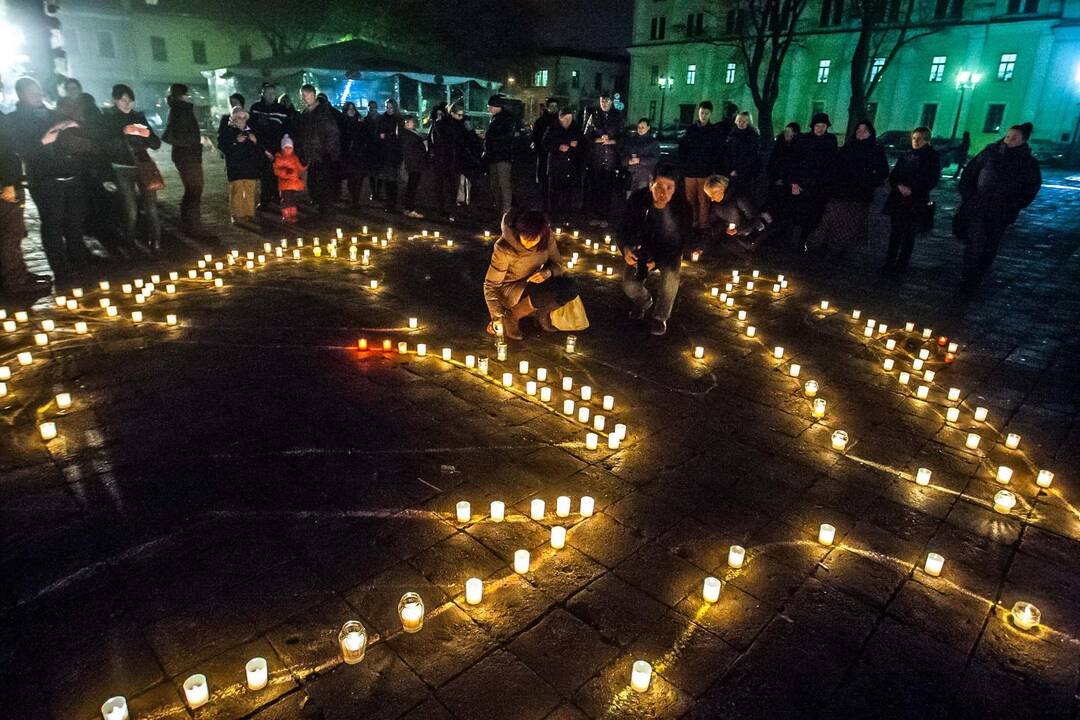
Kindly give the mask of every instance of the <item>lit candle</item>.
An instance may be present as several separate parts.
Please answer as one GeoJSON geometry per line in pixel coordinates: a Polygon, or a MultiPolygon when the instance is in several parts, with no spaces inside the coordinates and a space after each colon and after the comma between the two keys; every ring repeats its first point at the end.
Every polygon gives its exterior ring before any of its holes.
{"type": "Polygon", "coordinates": [[[511,387],[513,384],[513,374],[509,372],[505,372],[502,376],[502,382],[505,387],[511,387]]]}
{"type": "Polygon", "coordinates": [[[729,547],[728,564],[731,568],[741,568],[745,559],[745,549],[741,546],[737,545],[733,545],[729,547]]]}
{"type": "Polygon", "coordinates": [[[102,309],[109,307],[111,304],[111,300],[108,298],[102,298],[99,300],[99,304],[102,309]]]}
{"type": "Polygon", "coordinates": [[[704,348],[701,346],[696,346],[694,350],[694,358],[700,359],[704,357],[704,348]]]}
{"type": "Polygon", "coordinates": [[[848,442],[848,434],[842,430],[837,430],[832,434],[831,441],[833,449],[840,451],[844,451],[848,442]]]}
{"type": "Polygon", "coordinates": [[[813,407],[813,417],[818,418],[823,418],[826,413],[826,408],[827,404],[825,399],[818,398],[814,400],[813,407]]]}
{"type": "Polygon", "coordinates": [[[175,294],[176,290],[176,289],[175,285],[170,283],[171,284],[166,284],[166,294],[170,295],[175,294]]]}
{"type": "Polygon", "coordinates": [[[958,350],[958,343],[954,342],[949,342],[947,350],[950,353],[956,353],[958,350]]]}
{"type": "Polygon", "coordinates": [[[422,629],[424,620],[424,615],[425,611],[423,602],[420,596],[414,592],[407,592],[402,597],[398,604],[399,617],[404,631],[408,633],[415,633],[422,629]]]}
{"type": "Polygon", "coordinates": [[[953,407],[947,409],[946,416],[946,421],[953,423],[957,422],[959,418],[960,412],[959,408],[953,407]]]}
{"type": "Polygon", "coordinates": [[[5,320],[3,323],[3,328],[5,332],[15,332],[17,328],[17,323],[13,320],[5,320]]]}
{"type": "Polygon", "coordinates": [[[611,395],[604,395],[602,403],[603,409],[606,411],[610,411],[614,410],[615,398],[611,395]]]}
{"type": "Polygon", "coordinates": [[[924,380],[931,383],[936,375],[935,371],[931,370],[926,370],[923,375],[924,380]]]}
{"type": "Polygon", "coordinates": [[[884,371],[889,372],[893,370],[895,363],[894,359],[890,358],[886,358],[883,362],[884,371]]]}
{"type": "Polygon", "coordinates": [[[7,396],[8,392],[7,384],[4,382],[0,382],[0,397],[4,397],[7,396]]]}
{"type": "Polygon", "coordinates": [[[783,358],[784,352],[784,348],[781,346],[776,346],[773,352],[774,358],[779,359],[783,358]]]}
{"type": "Polygon", "coordinates": [[[456,503],[456,515],[458,523],[468,523],[471,519],[471,506],[469,502],[463,500],[456,503]]]}
{"type": "Polygon", "coordinates": [[[390,339],[384,339],[382,342],[382,348],[384,352],[388,352],[392,349],[392,344],[390,339]]]}
{"type": "Polygon", "coordinates": [[[47,346],[49,341],[47,333],[36,333],[34,336],[35,345],[40,346],[47,346]]]}
{"type": "Polygon", "coordinates": [[[407,343],[403,341],[399,341],[397,345],[397,350],[399,354],[407,354],[407,343]]]}
{"type": "Polygon", "coordinates": [[[268,668],[266,659],[261,657],[256,657],[251,659],[246,663],[245,668],[248,688],[252,690],[259,690],[265,687],[268,681],[268,668]]]}
{"type": "Polygon", "coordinates": [[[365,338],[360,338],[358,341],[358,349],[361,351],[366,351],[368,348],[368,340],[365,338]]]}
{"type": "Polygon", "coordinates": [[[901,371],[898,377],[898,382],[903,385],[907,385],[910,380],[910,373],[905,371],[901,371]]]}
{"type": "Polygon", "coordinates": [[[575,335],[568,335],[566,339],[565,348],[567,353],[574,353],[576,349],[576,345],[577,339],[575,335]]]}
{"type": "Polygon", "coordinates": [[[643,693],[647,691],[651,682],[652,668],[650,664],[643,660],[638,660],[633,663],[630,683],[633,690],[643,693]]]}
{"type": "Polygon", "coordinates": [[[947,397],[949,401],[956,401],[960,399],[961,392],[959,388],[950,387],[948,391],[947,397]]]}
{"type": "Polygon", "coordinates": [[[574,414],[575,406],[575,401],[571,399],[565,399],[563,403],[563,413],[566,415],[571,416],[574,414]]]}
{"type": "Polygon", "coordinates": [[[856,320],[860,319],[861,317],[861,311],[860,309],[856,309],[852,311],[852,318],[856,320]]]}
{"type": "Polygon", "coordinates": [[[24,351],[17,354],[17,360],[21,366],[27,366],[32,364],[33,358],[32,354],[28,351],[24,351]]]}
{"type": "Polygon", "coordinates": [[[419,356],[426,356],[426,343],[418,343],[416,347],[416,354],[419,356]]]}
{"type": "Polygon", "coordinates": [[[223,287],[224,283],[222,278],[215,278],[214,280],[214,284],[215,288],[219,288],[223,287]]]}
{"type": "Polygon", "coordinates": [[[987,419],[988,415],[988,409],[981,406],[977,406],[974,412],[974,419],[979,422],[983,422],[987,419]]]}
{"type": "Polygon", "coordinates": [[[721,581],[715,577],[709,576],[704,579],[702,594],[705,602],[710,603],[716,603],[719,599],[722,587],[721,581]]]}
{"type": "Polygon", "coordinates": [[[748,292],[753,290],[754,288],[755,283],[752,281],[748,281],[745,287],[748,292]]]}
{"type": "Polygon", "coordinates": [[[444,361],[450,361],[452,357],[452,349],[448,347],[444,347],[441,351],[441,356],[444,361]]]}
{"type": "Polygon", "coordinates": [[[925,338],[929,338],[931,337],[933,333],[931,328],[923,328],[922,332],[922,336],[925,338]]]}
{"type": "Polygon", "coordinates": [[[929,391],[929,387],[925,385],[920,385],[916,391],[916,396],[920,399],[927,399],[929,391]]]}
{"type": "Polygon", "coordinates": [[[537,392],[537,385],[536,381],[530,380],[526,382],[526,393],[531,396],[535,396],[537,392]]]}
{"type": "Polygon", "coordinates": [[[913,370],[918,371],[922,371],[924,364],[924,360],[916,358],[912,362],[912,366],[913,370]]]}
{"type": "Polygon", "coordinates": [[[878,327],[878,331],[881,335],[886,333],[888,329],[888,325],[884,323],[880,323],[878,327]]]}
{"type": "Polygon", "coordinates": [[[115,306],[111,306],[106,308],[106,315],[109,317],[118,317],[118,308],[115,306]]]}
{"type": "Polygon", "coordinates": [[[830,304],[828,300],[821,300],[819,304],[821,310],[825,311],[829,309],[830,304]]]}
{"type": "Polygon", "coordinates": [[[505,517],[505,502],[497,500],[490,503],[490,517],[493,522],[500,523],[504,521],[505,517]]]}
{"type": "Polygon", "coordinates": [[[713,297],[717,297],[718,296],[720,291],[718,286],[713,286],[710,291],[710,292],[713,297]]]}
{"type": "Polygon", "coordinates": [[[598,450],[598,437],[597,433],[591,432],[586,434],[586,450],[598,450]]]}
{"type": "Polygon", "coordinates": [[[552,397],[552,390],[549,386],[545,386],[540,389],[540,400],[546,403],[551,401],[552,397]]]}
{"type": "Polygon", "coordinates": [[[78,304],[77,300],[73,299],[69,299],[66,304],[66,308],[70,311],[74,311],[78,308],[78,304]]]}
{"type": "MultiPolygon", "coordinates": [[[[54,297],[55,304],[59,307],[63,307],[66,305],[67,297],[63,295],[59,295],[54,297]]],[[[0,318],[0,319],[7,316],[5,315],[0,318]]]]}
{"type": "Polygon", "coordinates": [[[969,433],[966,438],[965,445],[968,449],[975,449],[979,446],[981,438],[978,434],[974,433],[969,433]]]}
{"type": "Polygon", "coordinates": [[[376,289],[378,286],[378,280],[376,279],[371,279],[369,283],[369,287],[372,289],[376,289]]]}
{"type": "Polygon", "coordinates": [[[1007,484],[1011,481],[1013,473],[1012,469],[1006,466],[998,466],[996,473],[996,479],[998,483],[1007,484]]]}
{"type": "Polygon", "coordinates": [[[515,550],[513,566],[515,572],[519,574],[525,574],[529,572],[530,556],[529,550],[524,549],[515,550]]]}
{"type": "Polygon", "coordinates": [[[608,436],[608,448],[612,450],[618,450],[620,446],[621,441],[618,435],[613,433],[608,436]]]}
{"type": "Polygon", "coordinates": [[[88,334],[88,324],[84,321],[77,321],[74,326],[75,332],[78,334],[88,334]]]}
{"type": "Polygon", "coordinates": [[[873,332],[874,330],[872,326],[868,326],[864,328],[863,333],[865,337],[871,337],[873,336],[873,332]]]}
{"type": "Polygon", "coordinates": [[[166,315],[166,324],[170,326],[175,326],[178,322],[176,314],[170,314],[172,313],[166,315]]]}
{"type": "Polygon", "coordinates": [[[928,349],[924,348],[919,350],[918,357],[922,360],[928,360],[930,356],[930,352],[928,349]]]}
{"type": "Polygon", "coordinates": [[[542,382],[547,382],[548,373],[547,369],[539,366],[536,370],[536,375],[537,381],[542,382]]]}
{"type": "Polygon", "coordinates": [[[935,577],[940,576],[945,560],[945,559],[941,554],[931,552],[927,555],[924,566],[924,571],[929,575],[935,577]]]}
{"type": "Polygon", "coordinates": [[[573,384],[573,380],[571,376],[564,376],[562,379],[562,389],[565,391],[571,391],[573,384]]]}
{"type": "Polygon", "coordinates": [[[1019,445],[1021,440],[1021,436],[1015,433],[1009,433],[1006,438],[1005,442],[1005,446],[1010,449],[1017,449],[1019,445]]]}
{"type": "Polygon", "coordinates": [[[0,365],[0,380],[9,380],[12,374],[9,366],[5,365],[0,365]]]}
{"type": "Polygon", "coordinates": [[[101,712],[103,720],[129,720],[129,713],[125,697],[121,696],[115,696],[107,700],[101,707],[101,712]]]}
{"type": "Polygon", "coordinates": [[[1036,606],[1029,602],[1023,601],[1019,601],[1014,604],[1010,614],[1013,623],[1019,628],[1026,631],[1036,628],[1041,623],[1041,612],[1036,606]]]}
{"type": "Polygon", "coordinates": [[[895,339],[890,338],[886,340],[885,346],[887,350],[891,351],[895,349],[896,343],[895,339]]]}
{"type": "Polygon", "coordinates": [[[922,467],[917,470],[915,481],[919,485],[928,486],[932,476],[932,471],[928,468],[922,467]]]}
{"type": "Polygon", "coordinates": [[[1042,488],[1049,488],[1052,484],[1054,477],[1054,472],[1043,469],[1038,472],[1036,480],[1037,485],[1042,488]]]}
{"type": "Polygon", "coordinates": [[[835,538],[836,528],[830,524],[820,524],[818,540],[820,544],[827,545],[832,545],[835,538]]]}
{"type": "Polygon", "coordinates": [[[804,392],[807,397],[815,397],[819,389],[818,384],[815,380],[808,380],[804,386],[804,392]]]}
{"type": "Polygon", "coordinates": [[[592,517],[595,511],[595,501],[593,497],[589,496],[582,496],[579,505],[579,514],[583,517],[592,517]]]}
{"type": "Polygon", "coordinates": [[[1016,498],[1014,494],[1007,490],[1001,490],[994,495],[994,510],[999,513],[1008,514],[1012,510],[1016,503],[1016,498]]]}
{"type": "Polygon", "coordinates": [[[797,363],[792,363],[789,367],[789,375],[794,378],[798,378],[801,372],[801,366],[797,363]]]}
{"type": "Polygon", "coordinates": [[[209,697],[209,691],[207,681],[205,675],[201,674],[193,674],[184,681],[183,686],[187,703],[192,709],[200,707],[208,701],[209,697]]]}
{"type": "Polygon", "coordinates": [[[571,511],[571,498],[568,496],[558,496],[556,504],[556,515],[559,517],[568,517],[571,511]]]}
{"type": "Polygon", "coordinates": [[[733,307],[734,305],[734,298],[732,297],[728,297],[725,301],[725,306],[728,307],[733,307]]]}
{"type": "Polygon", "coordinates": [[[70,407],[72,403],[72,398],[71,393],[63,392],[55,395],[55,400],[56,404],[59,409],[66,409],[70,407]]]}
{"type": "Polygon", "coordinates": [[[775,294],[781,290],[781,287],[779,283],[774,283],[772,286],[772,290],[775,294]]]}
{"type": "Polygon", "coordinates": [[[543,520],[545,513],[545,500],[538,498],[534,498],[530,504],[530,517],[535,520],[543,520]]]}
{"type": "Polygon", "coordinates": [[[465,599],[468,604],[473,605],[477,605],[482,601],[483,591],[483,583],[481,579],[473,577],[466,580],[465,587],[465,599]]]}
{"type": "MultiPolygon", "coordinates": [[[[71,290],[73,298],[82,298],[84,294],[82,288],[75,288],[71,290]]],[[[18,318],[18,314],[16,314],[17,320],[18,318]]]]}
{"type": "Polygon", "coordinates": [[[561,549],[565,546],[566,536],[566,528],[561,526],[554,526],[551,530],[550,543],[552,548],[557,549],[555,550],[561,549]]]}
{"type": "Polygon", "coordinates": [[[52,319],[47,319],[42,321],[41,325],[43,330],[47,332],[52,332],[55,328],[55,323],[52,319]]]}
{"type": "Polygon", "coordinates": [[[747,317],[747,312],[744,310],[739,310],[737,313],[737,319],[740,321],[745,321],[747,317]]]}
{"type": "Polygon", "coordinates": [[[475,368],[476,364],[476,356],[469,354],[465,356],[465,366],[470,369],[475,368]]]}

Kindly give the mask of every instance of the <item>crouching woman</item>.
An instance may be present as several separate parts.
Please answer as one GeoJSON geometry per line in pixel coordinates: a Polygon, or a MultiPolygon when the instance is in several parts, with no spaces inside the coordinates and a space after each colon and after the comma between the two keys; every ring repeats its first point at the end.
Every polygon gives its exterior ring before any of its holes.
{"type": "Polygon", "coordinates": [[[484,294],[491,318],[486,330],[491,334],[498,334],[500,326],[505,337],[521,340],[520,320],[533,315],[542,329],[549,332],[556,330],[549,317],[552,311],[574,300],[578,294],[574,280],[564,275],[563,262],[546,215],[540,210],[519,211],[511,208],[502,218],[501,237],[496,241],[484,282],[484,294]]]}

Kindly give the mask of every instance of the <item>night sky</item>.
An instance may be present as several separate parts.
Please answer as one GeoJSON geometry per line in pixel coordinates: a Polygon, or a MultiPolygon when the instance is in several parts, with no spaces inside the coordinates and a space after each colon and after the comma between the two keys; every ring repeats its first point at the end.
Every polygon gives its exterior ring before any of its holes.
{"type": "Polygon", "coordinates": [[[537,28],[540,42],[550,46],[563,46],[591,50],[623,50],[630,41],[634,0],[560,0],[556,2],[537,3],[533,8],[542,16],[537,28]]]}

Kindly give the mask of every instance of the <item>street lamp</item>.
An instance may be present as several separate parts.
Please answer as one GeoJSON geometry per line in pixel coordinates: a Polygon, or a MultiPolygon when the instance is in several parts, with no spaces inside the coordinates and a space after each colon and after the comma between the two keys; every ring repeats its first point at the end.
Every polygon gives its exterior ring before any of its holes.
{"type": "Polygon", "coordinates": [[[957,75],[957,85],[960,95],[951,136],[951,140],[955,140],[965,95],[966,90],[973,91],[982,78],[982,74],[964,70],[961,70],[957,75]]]}
{"type": "Polygon", "coordinates": [[[658,83],[661,99],[658,124],[659,131],[662,135],[663,129],[663,125],[664,107],[666,94],[665,91],[671,88],[674,83],[674,79],[669,76],[665,77],[661,77],[658,79],[658,83]]]}

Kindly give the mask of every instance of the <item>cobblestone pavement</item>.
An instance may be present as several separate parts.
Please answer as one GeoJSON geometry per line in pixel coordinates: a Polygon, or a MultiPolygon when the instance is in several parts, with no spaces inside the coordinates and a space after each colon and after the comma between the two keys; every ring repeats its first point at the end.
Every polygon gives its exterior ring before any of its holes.
{"type": "MultiPolygon", "coordinates": [[[[204,248],[179,242],[168,259],[105,271],[111,290],[89,283],[76,311],[41,300],[15,332],[0,333],[0,362],[12,369],[0,407],[8,430],[0,436],[1,687],[5,717],[91,720],[108,697],[124,695],[133,718],[745,718],[828,717],[1076,718],[1080,665],[1080,544],[1077,351],[1080,182],[1056,174],[1011,234],[986,288],[967,306],[951,302],[960,254],[946,233],[953,191],[940,193],[939,231],[921,241],[907,279],[885,282],[875,274],[885,241],[876,217],[872,245],[826,263],[770,248],[759,259],[689,262],[668,337],[652,338],[627,317],[618,282],[594,270],[619,258],[585,248],[595,231],[560,239],[565,254],[581,253],[575,270],[593,325],[567,354],[564,336],[532,332],[500,362],[485,334],[481,284],[489,245],[478,226],[393,221],[396,233],[385,249],[360,236],[371,265],[349,261],[350,236],[387,227],[381,212],[340,219],[345,235],[330,258],[327,227],[310,217],[283,258],[213,269],[229,247],[258,253],[285,233],[269,221],[261,233],[216,223],[223,242],[207,268],[224,286],[186,277],[204,248]],[[561,412],[568,398],[628,430],[618,448],[586,449],[586,425],[561,412]],[[337,633],[350,618],[364,622],[371,640],[362,663],[344,664],[337,633]],[[403,633],[397,603],[405,591],[419,592],[427,612],[421,632],[403,633]],[[210,702],[192,711],[181,685],[196,672],[207,677],[210,702]],[[269,682],[261,691],[246,687],[244,663],[254,656],[268,660],[269,682]],[[141,306],[120,285],[156,272],[165,275],[141,306]],[[1036,604],[1043,624],[1025,632],[1009,615],[1017,600],[1036,604]],[[634,660],[652,664],[648,691],[629,688],[634,660]],[[554,397],[546,404],[526,392],[542,366],[554,397]],[[802,383],[812,378],[828,406],[819,419],[802,383]],[[57,323],[45,347],[34,347],[32,329],[48,319],[57,323]],[[724,581],[718,603],[701,599],[706,576],[724,581]],[[465,365],[466,354],[491,356],[488,378],[465,365]],[[465,579],[483,578],[482,602],[465,602],[465,579]],[[923,569],[929,552],[945,557],[940,577],[923,569]],[[565,549],[550,546],[552,526],[568,528],[565,549]],[[1012,491],[1012,511],[995,512],[995,494],[1012,491]],[[532,553],[526,573],[512,569],[518,549],[532,553]],[[1035,486],[1039,468],[1057,473],[1049,489],[1035,486]],[[732,545],[746,548],[741,568],[728,566],[732,545]],[[37,427],[54,421],[59,437],[43,442],[37,427]],[[506,503],[504,523],[488,515],[493,500],[506,503]],[[830,447],[836,429],[850,436],[843,452],[830,447]],[[823,522],[836,528],[831,545],[818,541],[823,522]],[[558,496],[572,498],[568,517],[556,514],[558,496]],[[585,495],[596,499],[593,516],[578,512],[585,495]],[[120,311],[114,320],[99,305],[106,295],[120,311]],[[995,481],[1000,465],[1014,471],[1007,486],[995,481]],[[69,410],[55,405],[58,391],[74,396],[69,410]],[[863,337],[870,317],[889,328],[863,337]],[[539,520],[529,517],[536,498],[547,504],[539,520]],[[291,257],[299,234],[307,238],[299,261],[291,257]],[[455,515],[462,499],[471,503],[467,522],[455,515]],[[1018,449],[1004,447],[1007,432],[1021,435],[1018,449]],[[919,467],[933,471],[927,485],[915,483],[919,467]],[[182,273],[167,295],[168,270],[182,273]]],[[[176,205],[176,179],[167,169],[163,207],[176,205]]],[[[223,217],[221,192],[208,198],[206,216],[223,217]]],[[[208,159],[208,188],[221,188],[221,171],[208,159]]]]}

